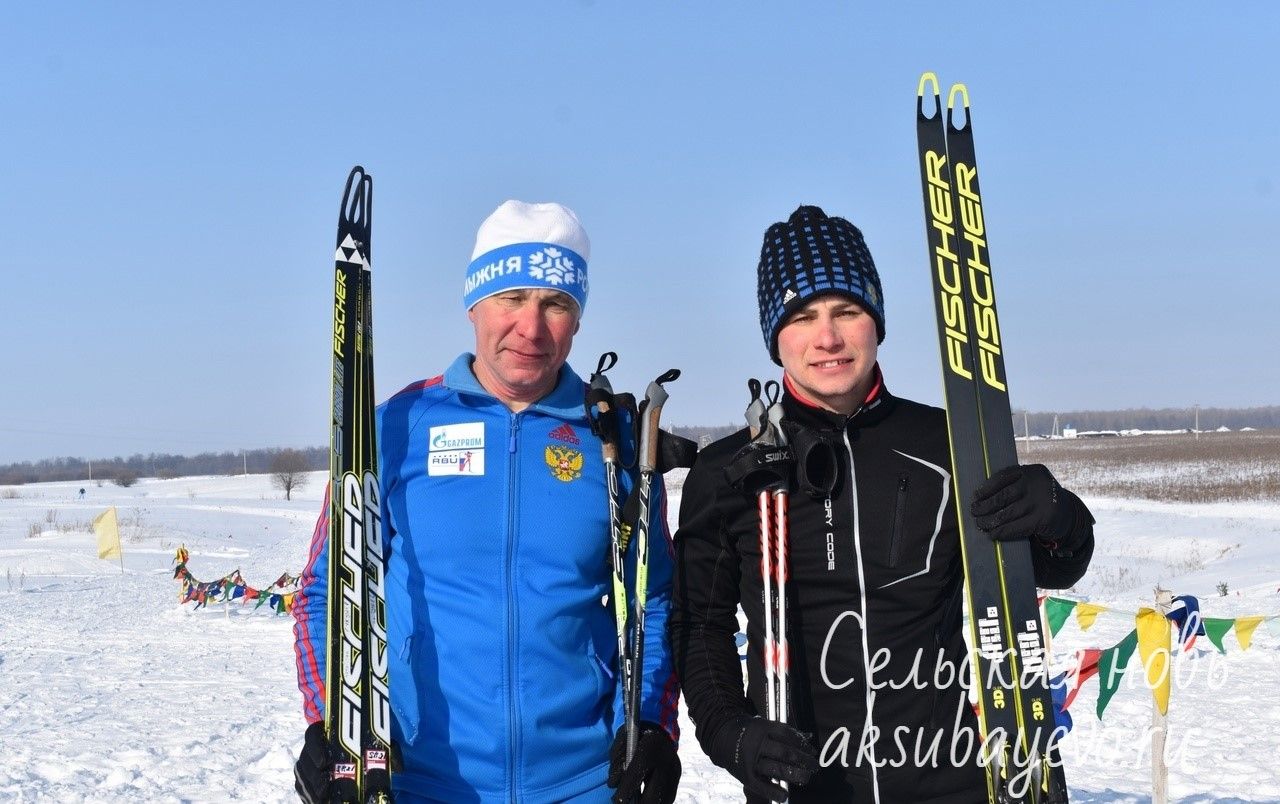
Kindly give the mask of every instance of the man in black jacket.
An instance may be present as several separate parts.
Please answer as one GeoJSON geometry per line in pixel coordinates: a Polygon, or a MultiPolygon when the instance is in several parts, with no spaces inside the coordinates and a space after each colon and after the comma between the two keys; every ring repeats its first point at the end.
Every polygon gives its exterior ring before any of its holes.
{"type": "MultiPolygon", "coordinates": [[[[669,625],[676,663],[698,740],[712,760],[742,781],[749,801],[786,800],[786,792],[772,780],[789,781],[791,802],[974,802],[987,800],[976,717],[966,698],[967,655],[961,627],[962,566],[944,410],[892,396],[875,359],[885,332],[880,279],[859,230],[847,221],[806,205],[765,234],[757,276],[763,338],[773,360],[783,367],[783,426],[797,454],[790,502],[788,602],[791,724],[764,718],[762,574],[757,502],[752,495],[731,486],[725,470],[750,438],[745,429],[705,448],[685,482],[681,507],[675,594],[669,625]],[[746,696],[734,640],[739,605],[746,615],[749,651],[746,696]]],[[[1092,516],[1077,496],[1059,486],[1044,466],[1026,465],[998,471],[970,501],[980,527],[997,539],[1030,539],[1038,586],[1064,589],[1083,576],[1093,551],[1092,516]]]]}

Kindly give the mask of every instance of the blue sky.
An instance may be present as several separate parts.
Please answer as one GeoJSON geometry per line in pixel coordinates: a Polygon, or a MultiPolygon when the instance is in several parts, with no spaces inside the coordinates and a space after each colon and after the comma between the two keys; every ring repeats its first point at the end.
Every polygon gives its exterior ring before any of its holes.
{"type": "Polygon", "coordinates": [[[378,396],[440,371],[472,342],[459,291],[477,225],[502,199],[557,200],[576,209],[593,239],[592,295],[571,362],[585,375],[605,348],[621,354],[614,385],[637,390],[671,365],[683,370],[665,414],[671,424],[739,422],[748,376],[777,376],[763,349],[755,304],[754,269],[764,229],[809,202],[862,227],[884,281],[887,335],[880,357],[891,390],[936,405],[942,398],[914,138],[914,91],[922,70],[969,84],[1013,407],[1044,411],[1090,408],[1263,405],[1280,403],[1280,374],[1274,368],[1280,276],[1274,252],[1280,208],[1280,127],[1273,97],[1280,5],[1074,2],[1051,10],[991,3],[580,3],[29,3],[8,9],[0,90],[6,190],[0,200],[6,238],[0,462],[67,455],[92,456],[327,444],[329,274],[338,201],[348,169],[360,162],[375,176],[374,277],[378,396]]]}

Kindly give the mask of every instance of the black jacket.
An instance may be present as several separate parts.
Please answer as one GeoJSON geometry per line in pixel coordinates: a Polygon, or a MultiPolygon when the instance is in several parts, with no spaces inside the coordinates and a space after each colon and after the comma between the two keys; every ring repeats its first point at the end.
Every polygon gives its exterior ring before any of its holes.
{"type": "MultiPolygon", "coordinates": [[[[830,494],[805,495],[794,483],[790,498],[788,606],[792,724],[814,735],[824,766],[808,785],[793,791],[791,801],[873,801],[876,787],[881,802],[958,802],[986,800],[984,776],[961,737],[953,751],[963,759],[958,766],[949,759],[954,737],[978,726],[955,672],[966,656],[961,627],[962,563],[952,490],[945,411],[891,396],[883,388],[852,417],[839,416],[783,395],[786,422],[793,439],[819,437],[835,447],[835,485],[830,494]],[[938,740],[937,762],[930,761],[930,744],[938,740]]],[[[681,505],[675,592],[669,624],[676,664],[699,741],[705,750],[730,716],[763,712],[763,608],[757,501],[729,486],[723,470],[749,437],[744,429],[703,449],[686,480],[681,505]],[[748,642],[746,698],[734,639],[739,605],[746,615],[748,642]]],[[[1077,509],[1075,552],[1051,555],[1032,539],[1037,584],[1049,588],[1068,587],[1083,575],[1093,550],[1092,517],[1074,494],[1066,493],[1077,509]]]]}

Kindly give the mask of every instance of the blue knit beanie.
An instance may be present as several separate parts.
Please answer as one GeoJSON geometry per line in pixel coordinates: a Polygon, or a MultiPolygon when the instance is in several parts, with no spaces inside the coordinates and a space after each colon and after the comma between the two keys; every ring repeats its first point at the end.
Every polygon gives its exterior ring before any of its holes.
{"type": "Polygon", "coordinates": [[[778,330],[788,317],[818,295],[835,292],[848,296],[861,305],[875,320],[879,342],[883,342],[885,335],[882,288],[874,262],[859,229],[844,218],[827,216],[821,208],[814,206],[800,206],[786,221],[773,224],[765,233],[757,274],[757,288],[761,330],[771,358],[781,366],[777,348],[778,330]]]}

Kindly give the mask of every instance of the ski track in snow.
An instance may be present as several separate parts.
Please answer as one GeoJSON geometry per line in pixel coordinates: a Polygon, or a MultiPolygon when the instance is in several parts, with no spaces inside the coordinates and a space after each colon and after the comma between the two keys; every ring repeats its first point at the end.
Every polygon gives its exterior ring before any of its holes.
{"type": "MultiPolygon", "coordinates": [[[[213,580],[239,568],[250,585],[264,588],[282,572],[299,572],[323,491],[324,473],[317,473],[286,502],[264,476],[144,480],[128,490],[79,482],[0,488],[0,680],[5,691],[0,702],[0,801],[293,802],[292,766],[304,729],[292,655],[292,619],[238,604],[201,609],[178,605],[171,558],[179,543],[190,549],[189,569],[199,580],[213,580]],[[99,561],[88,522],[109,504],[119,509],[125,562],[99,561]]],[[[1197,506],[1090,498],[1100,542],[1091,574],[1069,595],[1130,612],[1149,604],[1153,584],[1198,596],[1209,618],[1280,612],[1280,503],[1197,506]],[[1219,582],[1229,583],[1228,597],[1216,593],[1219,582]]],[[[1187,802],[1280,802],[1274,756],[1280,741],[1280,638],[1264,624],[1246,653],[1229,634],[1223,657],[1202,636],[1194,652],[1178,657],[1169,713],[1170,799],[1187,802]]],[[[1075,803],[1150,802],[1150,695],[1143,689],[1137,655],[1102,720],[1095,717],[1096,679],[1088,682],[1071,710],[1077,726],[1063,743],[1075,803]]],[[[741,785],[703,756],[682,705],[680,753],[684,768],[678,802],[740,802],[741,785]]],[[[1133,628],[1132,619],[1104,612],[1087,632],[1071,618],[1053,642],[1055,667],[1061,670],[1078,647],[1110,647],[1133,628]]],[[[674,475],[669,511],[675,525],[680,477],[674,475]]]]}

